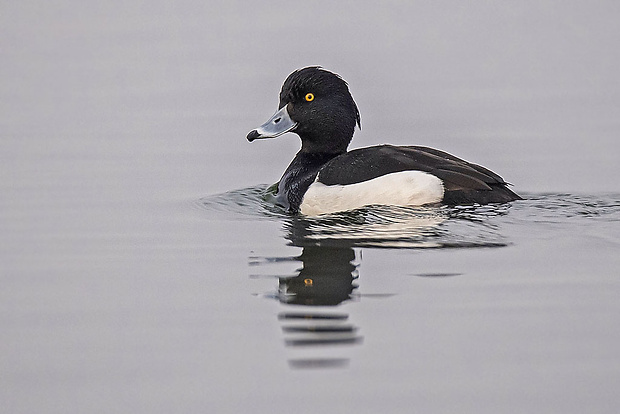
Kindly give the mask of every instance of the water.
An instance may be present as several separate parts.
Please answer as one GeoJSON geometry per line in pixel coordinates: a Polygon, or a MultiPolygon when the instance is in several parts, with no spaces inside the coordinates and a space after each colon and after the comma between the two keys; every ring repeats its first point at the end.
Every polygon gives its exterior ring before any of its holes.
{"type": "Polygon", "coordinates": [[[417,4],[237,2],[108,2],[97,5],[62,1],[3,4],[0,22],[0,399],[4,413],[120,412],[476,412],[615,413],[620,379],[619,270],[620,165],[617,161],[620,110],[618,5],[613,1],[596,3],[539,1],[497,6],[486,2],[417,4]],[[244,136],[275,111],[280,84],[294,68],[318,63],[345,76],[361,111],[363,130],[356,132],[353,148],[380,143],[431,145],[500,172],[526,200],[505,205],[447,208],[373,208],[313,219],[287,216],[262,198],[267,186],[277,180],[300,145],[294,136],[249,144],[244,136]]]}
{"type": "Polygon", "coordinates": [[[366,409],[405,412],[408,403],[425,410],[474,412],[481,404],[493,411],[520,411],[589,410],[595,395],[601,412],[612,411],[619,365],[616,350],[620,334],[616,320],[618,287],[620,195],[523,194],[526,199],[509,205],[490,206],[398,209],[383,207],[312,219],[288,217],[276,211],[261,197],[266,185],[203,198],[200,203],[208,215],[276,224],[282,231],[281,243],[297,247],[281,255],[266,256],[266,248],[258,248],[248,258],[250,284],[257,299],[273,304],[271,312],[265,312],[263,324],[274,325],[282,332],[271,332],[284,345],[276,368],[305,372],[286,378],[299,381],[285,386],[275,379],[284,394],[302,387],[337,387],[341,393],[326,392],[317,398],[302,399],[301,409],[313,410],[320,404],[333,411],[366,409]],[[331,372],[318,378],[307,371],[331,372]],[[351,387],[340,382],[353,381],[351,387]]]}

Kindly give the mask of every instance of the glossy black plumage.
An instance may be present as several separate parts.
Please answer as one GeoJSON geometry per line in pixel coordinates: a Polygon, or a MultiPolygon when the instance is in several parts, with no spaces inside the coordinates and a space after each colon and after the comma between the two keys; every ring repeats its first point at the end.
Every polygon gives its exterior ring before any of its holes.
{"type": "Polygon", "coordinates": [[[507,188],[507,184],[500,176],[485,168],[465,161],[445,152],[431,148],[418,146],[404,146],[382,145],[353,150],[330,160],[320,170],[318,174],[318,181],[326,185],[347,185],[366,181],[387,174],[404,171],[415,170],[427,172],[438,177],[443,181],[445,193],[442,202],[450,205],[480,203],[500,203],[519,199],[519,196],[507,188]]]}
{"type": "Polygon", "coordinates": [[[465,161],[445,152],[427,147],[382,145],[358,149],[347,152],[347,148],[352,138],[356,124],[360,125],[359,112],[345,81],[337,75],[318,67],[308,67],[294,72],[285,80],[280,93],[279,111],[268,121],[257,129],[250,132],[247,137],[249,141],[262,138],[272,138],[289,131],[296,133],[301,139],[302,147],[283,175],[278,185],[277,200],[291,212],[298,212],[305,193],[315,180],[328,186],[356,184],[388,174],[413,170],[426,172],[439,178],[443,184],[444,194],[441,202],[448,205],[499,203],[520,199],[500,176],[485,168],[465,161]]]}

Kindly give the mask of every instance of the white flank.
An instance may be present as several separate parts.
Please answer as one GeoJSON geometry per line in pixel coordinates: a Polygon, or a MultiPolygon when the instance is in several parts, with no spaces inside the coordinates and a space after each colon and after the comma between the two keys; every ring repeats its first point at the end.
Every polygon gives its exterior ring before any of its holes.
{"type": "Polygon", "coordinates": [[[420,171],[404,171],[385,175],[366,181],[349,185],[334,185],[328,186],[315,181],[309,188],[305,194],[300,207],[301,214],[312,216],[356,209],[364,206],[373,205],[418,206],[440,202],[443,198],[444,192],[442,181],[436,176],[420,171]]]}

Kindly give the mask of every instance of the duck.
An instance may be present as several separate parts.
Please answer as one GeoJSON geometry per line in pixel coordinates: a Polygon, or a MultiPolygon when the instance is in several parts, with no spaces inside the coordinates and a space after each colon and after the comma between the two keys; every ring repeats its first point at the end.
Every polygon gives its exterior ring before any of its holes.
{"type": "Polygon", "coordinates": [[[275,186],[274,202],[289,213],[312,216],[349,211],[375,205],[392,206],[430,206],[505,203],[521,199],[499,175],[484,167],[466,161],[441,150],[422,146],[398,146],[386,144],[347,150],[357,127],[361,129],[360,113],[346,82],[341,76],[316,65],[294,70],[285,80],[280,91],[278,110],[264,123],[247,134],[248,141],[272,138],[291,132],[298,135],[301,140],[301,147],[275,186]]]}

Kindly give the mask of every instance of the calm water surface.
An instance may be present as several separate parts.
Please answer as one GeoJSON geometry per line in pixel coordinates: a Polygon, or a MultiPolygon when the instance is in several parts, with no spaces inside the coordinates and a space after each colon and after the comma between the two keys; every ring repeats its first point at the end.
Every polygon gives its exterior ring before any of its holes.
{"type": "Polygon", "coordinates": [[[616,413],[620,380],[620,188],[619,183],[620,85],[617,77],[620,10],[616,2],[527,1],[501,6],[486,2],[415,4],[317,1],[295,5],[279,2],[107,2],[99,5],[63,1],[4,4],[0,18],[0,393],[2,413],[319,412],[616,413]],[[526,199],[506,205],[430,208],[371,208],[313,219],[288,216],[263,200],[266,188],[277,180],[300,145],[293,135],[249,145],[244,136],[274,112],[281,83],[294,68],[319,63],[347,78],[361,112],[363,130],[356,132],[353,148],[380,143],[430,145],[496,170],[526,199]]]}

